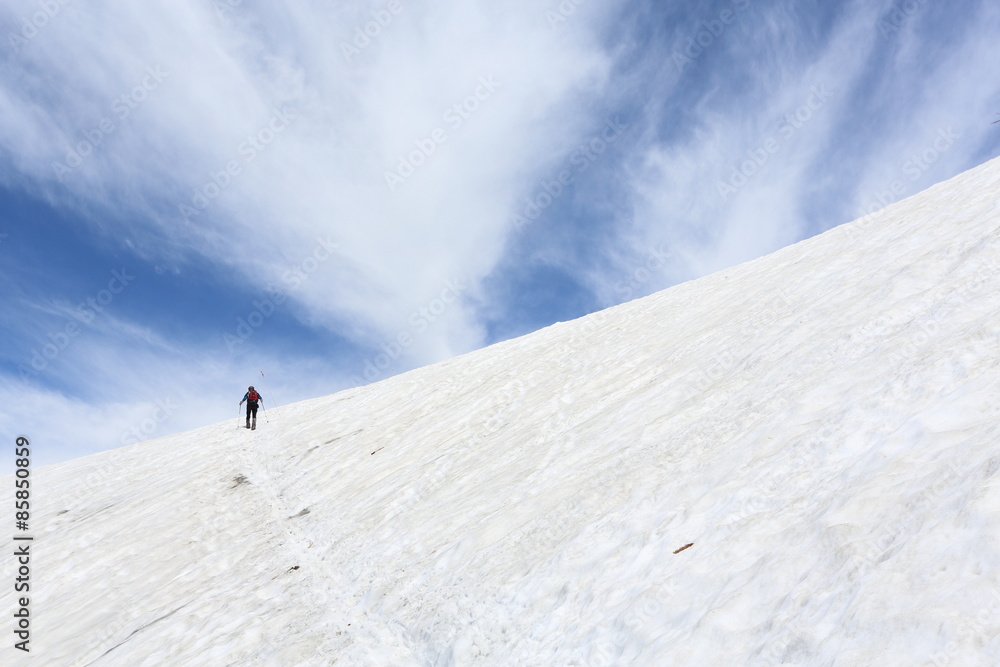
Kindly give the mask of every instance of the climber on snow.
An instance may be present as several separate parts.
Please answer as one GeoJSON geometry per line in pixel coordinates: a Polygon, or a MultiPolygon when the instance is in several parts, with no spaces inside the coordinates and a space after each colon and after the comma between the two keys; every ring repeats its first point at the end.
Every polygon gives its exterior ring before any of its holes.
{"type": "Polygon", "coordinates": [[[255,390],[253,386],[249,386],[248,391],[240,402],[240,407],[245,402],[247,403],[246,422],[246,428],[251,429],[255,429],[256,425],[256,416],[258,407],[258,403],[263,401],[262,396],[255,390]],[[252,418],[252,426],[251,423],[251,416],[252,418]]]}

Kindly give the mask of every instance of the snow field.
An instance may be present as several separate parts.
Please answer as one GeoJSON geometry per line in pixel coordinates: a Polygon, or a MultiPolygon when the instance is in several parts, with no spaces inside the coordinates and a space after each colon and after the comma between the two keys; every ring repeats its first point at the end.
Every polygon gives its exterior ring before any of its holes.
{"type": "Polygon", "coordinates": [[[235,428],[234,420],[36,471],[36,579],[33,583],[33,657],[47,664],[502,665],[984,665],[1000,663],[1000,401],[1000,209],[1000,161],[993,161],[882,211],[739,267],[370,386],[275,409],[253,432],[235,428]]]}

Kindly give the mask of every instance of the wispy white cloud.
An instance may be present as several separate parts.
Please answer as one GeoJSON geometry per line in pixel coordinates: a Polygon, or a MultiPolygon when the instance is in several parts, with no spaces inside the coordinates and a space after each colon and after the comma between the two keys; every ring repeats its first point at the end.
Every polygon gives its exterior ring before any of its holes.
{"type": "MultiPolygon", "coordinates": [[[[988,138],[984,115],[997,100],[997,88],[968,73],[988,70],[1000,53],[996,43],[997,9],[981,4],[940,27],[941,18],[924,14],[935,8],[924,6],[887,31],[879,26],[900,2],[856,3],[837,11],[822,36],[806,30],[791,4],[765,8],[748,5],[714,34],[704,22],[718,19],[715,15],[699,19],[689,30],[704,33],[694,59],[678,61],[688,74],[707,59],[728,54],[730,71],[723,75],[716,66],[705,72],[708,82],[700,88],[669,72],[661,76],[667,84],[661,95],[648,100],[638,117],[646,126],[638,133],[656,137],[663,124],[673,122],[663,98],[673,99],[689,113],[681,132],[634,152],[621,186],[634,194],[620,217],[622,245],[616,249],[614,271],[578,271],[606,305],[622,298],[613,278],[634,272],[655,248],[668,249],[673,259],[635,292],[636,296],[759,256],[810,234],[857,217],[873,201],[875,193],[901,181],[901,198],[987,158],[981,151],[988,138]],[[928,52],[921,49],[937,25],[942,46],[928,52]],[[934,161],[904,171],[911,156],[926,153],[934,161]],[[946,146],[949,127],[962,136],[946,146]]],[[[685,53],[682,35],[675,43],[674,53],[685,53]]]]}
{"type": "MultiPolygon", "coordinates": [[[[70,5],[22,50],[5,61],[0,107],[33,111],[6,117],[0,145],[20,162],[19,174],[7,178],[71,206],[80,199],[101,206],[97,226],[120,236],[152,260],[183,265],[188,253],[199,252],[261,286],[287,284],[287,271],[310,256],[318,238],[330,239],[339,249],[290,295],[310,318],[362,341],[393,336],[414,309],[434,298],[449,279],[477,280],[490,271],[505,248],[511,201],[588,121],[579,101],[602,85],[608,64],[587,28],[596,10],[580,10],[564,30],[553,31],[537,4],[523,2],[501,8],[482,2],[397,5],[402,9],[360,50],[357,28],[365,29],[380,6],[358,2],[334,11],[319,2],[280,9],[244,3],[218,16],[209,2],[181,2],[132,8],[113,3],[70,5]]],[[[410,350],[419,362],[481,345],[482,333],[469,310],[459,305],[445,315],[450,338],[427,336],[410,350]]]]}
{"type": "Polygon", "coordinates": [[[1000,49],[995,38],[1000,25],[1000,9],[991,3],[978,3],[955,15],[950,9],[930,3],[896,3],[900,9],[884,14],[876,26],[879,40],[892,41],[893,46],[881,85],[886,113],[855,178],[857,188],[851,201],[853,210],[859,214],[881,204],[885,194],[890,192],[894,200],[903,198],[993,155],[980,152],[997,133],[988,125],[991,116],[1000,105],[1000,88],[975,73],[989,71],[1000,55],[1000,49]],[[927,44],[929,35],[939,38],[934,44],[927,44]]]}

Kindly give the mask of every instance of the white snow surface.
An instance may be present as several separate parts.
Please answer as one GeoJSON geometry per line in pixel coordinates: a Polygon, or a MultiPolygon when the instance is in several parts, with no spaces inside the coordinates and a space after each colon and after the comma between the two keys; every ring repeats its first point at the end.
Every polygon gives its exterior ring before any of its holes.
{"type": "MultiPolygon", "coordinates": [[[[257,431],[238,429],[236,419],[34,471],[31,657],[4,645],[2,664],[109,665],[1000,665],[1000,160],[995,160],[881,211],[752,262],[628,303],[385,381],[261,413],[257,431]]],[[[4,616],[12,629],[14,558],[2,558],[4,616]]],[[[13,507],[13,476],[0,479],[13,507]]]]}

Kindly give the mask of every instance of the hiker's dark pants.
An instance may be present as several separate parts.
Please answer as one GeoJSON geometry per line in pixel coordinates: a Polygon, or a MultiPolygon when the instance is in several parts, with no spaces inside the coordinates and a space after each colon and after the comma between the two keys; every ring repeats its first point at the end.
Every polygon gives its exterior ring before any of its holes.
{"type": "Polygon", "coordinates": [[[247,406],[246,419],[248,423],[251,419],[251,415],[253,416],[253,420],[255,423],[258,406],[257,402],[248,401],[247,406]]]}

